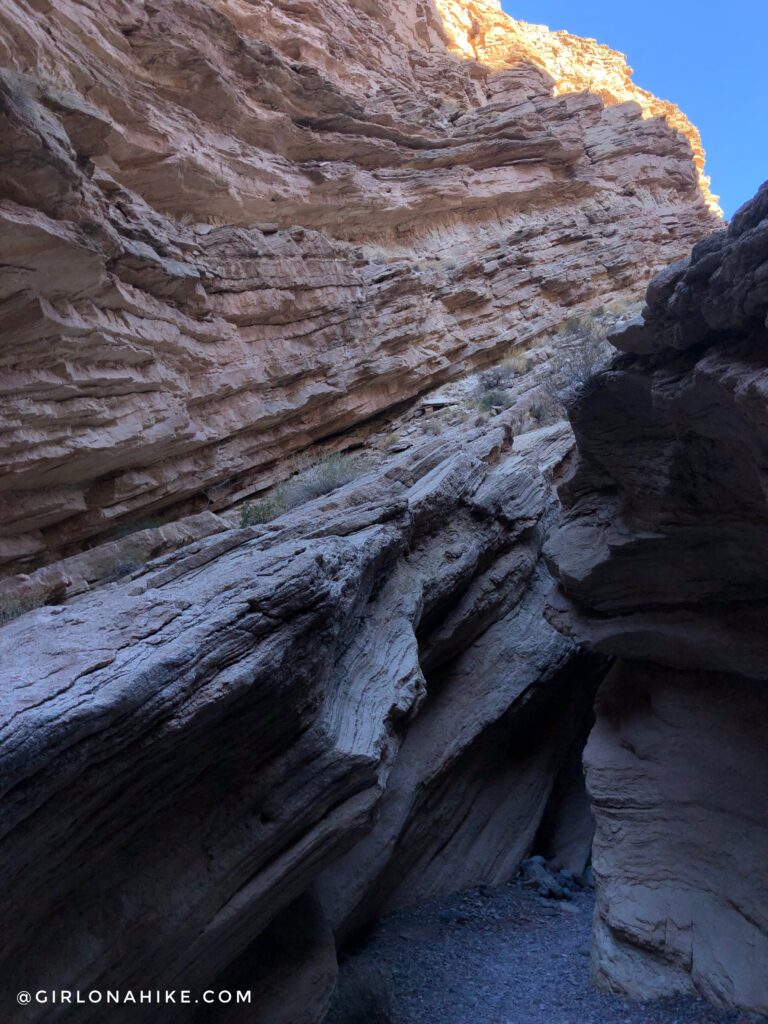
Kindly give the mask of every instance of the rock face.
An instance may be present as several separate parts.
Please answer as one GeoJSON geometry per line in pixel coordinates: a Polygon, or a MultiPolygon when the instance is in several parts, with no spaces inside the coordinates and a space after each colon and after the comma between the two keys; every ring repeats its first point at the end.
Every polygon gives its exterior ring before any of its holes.
{"type": "Polygon", "coordinates": [[[0,219],[2,429],[0,433],[0,558],[7,569],[38,566],[127,524],[225,508],[283,472],[285,457],[373,417],[561,322],[565,306],[575,312],[633,289],[710,230],[714,216],[697,133],[679,112],[634,86],[623,58],[603,46],[508,19],[495,1],[423,0],[254,0],[107,0],[73,9],[69,0],[7,1],[0,12],[0,219]]]}
{"type": "Polygon", "coordinates": [[[695,246],[690,258],[661,273],[649,286],[644,318],[614,340],[623,353],[580,397],[570,412],[580,452],[574,473],[560,490],[567,512],[547,551],[569,605],[552,609],[554,620],[619,659],[599,698],[597,723],[586,752],[588,782],[597,822],[595,866],[599,889],[595,966],[599,978],[609,986],[644,996],[697,989],[717,1003],[768,1012],[768,800],[768,503],[766,444],[768,376],[768,183],[734,218],[730,227],[695,246]]]}
{"type": "MultiPolygon", "coordinates": [[[[553,814],[550,798],[589,713],[602,659],[585,654],[542,619],[546,590],[540,545],[558,507],[552,486],[573,446],[568,426],[559,424],[513,440],[504,413],[484,428],[457,429],[393,459],[354,482],[265,526],[221,530],[62,605],[31,610],[3,627],[0,653],[3,913],[2,988],[14,992],[22,976],[29,989],[202,988],[218,979],[255,991],[259,1024],[320,1019],[335,981],[335,951],[330,924],[343,936],[388,905],[481,882],[507,880],[534,846],[539,822],[553,814]]],[[[15,1011],[14,1021],[103,1020],[103,1006],[33,1006],[15,1011]]],[[[110,1020],[132,1019],[134,1008],[110,1007],[110,1020]]]]}

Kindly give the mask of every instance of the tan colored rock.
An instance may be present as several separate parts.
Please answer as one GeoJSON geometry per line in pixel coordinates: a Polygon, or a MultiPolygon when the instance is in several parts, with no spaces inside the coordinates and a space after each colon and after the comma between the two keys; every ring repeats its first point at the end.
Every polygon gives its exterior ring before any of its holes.
{"type": "Polygon", "coordinates": [[[713,219],[694,131],[674,108],[657,103],[632,85],[624,59],[603,47],[507,19],[492,2],[308,0],[300,5],[244,0],[107,0],[72,14],[70,0],[48,0],[34,7],[11,0],[0,11],[3,164],[0,179],[0,397],[0,559],[9,568],[33,568],[133,521],[224,508],[272,480],[288,455],[362,423],[548,330],[565,315],[628,293],[706,233],[713,219]]]}
{"type": "Polygon", "coordinates": [[[606,105],[634,102],[642,108],[645,117],[662,117],[689,141],[702,192],[708,205],[718,214],[717,198],[710,193],[710,179],[704,175],[704,153],[699,132],[674,104],[654,96],[634,83],[626,56],[593,39],[579,37],[565,31],[551,32],[548,27],[514,20],[504,13],[499,0],[473,0],[472,4],[460,0],[435,0],[450,39],[450,49],[490,67],[501,68],[520,62],[527,62],[544,69],[554,79],[556,95],[585,91],[599,95],[606,105]]]}

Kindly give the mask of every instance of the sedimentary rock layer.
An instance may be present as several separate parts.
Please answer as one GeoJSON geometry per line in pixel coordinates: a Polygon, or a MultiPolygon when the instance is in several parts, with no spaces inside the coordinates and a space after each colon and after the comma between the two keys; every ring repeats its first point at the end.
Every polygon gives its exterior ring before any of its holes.
{"type": "Polygon", "coordinates": [[[0,10],[0,220],[0,394],[0,560],[9,567],[41,564],[128,523],[223,507],[282,472],[286,456],[363,422],[559,323],[565,307],[576,311],[634,289],[708,230],[713,218],[697,133],[678,111],[634,87],[622,57],[594,43],[506,19],[494,2],[321,0],[306,2],[195,0],[9,3],[0,10]]]}
{"type": "Polygon", "coordinates": [[[764,869],[768,858],[768,814],[765,807],[768,782],[768,689],[729,674],[673,670],[639,661],[621,661],[601,691],[596,724],[585,752],[585,766],[597,824],[594,864],[600,890],[592,956],[598,982],[643,999],[696,991],[722,1006],[740,1005],[764,1013],[768,1007],[768,887],[764,869]]]}
{"type": "Polygon", "coordinates": [[[717,1002],[768,1011],[768,892],[763,868],[768,850],[768,574],[768,486],[766,450],[768,370],[768,184],[736,214],[730,227],[695,246],[690,258],[661,273],[649,286],[644,317],[613,339],[623,354],[586,389],[570,411],[579,446],[576,469],[560,492],[567,509],[563,522],[549,541],[549,557],[570,605],[551,610],[557,622],[620,660],[599,702],[598,723],[586,752],[588,780],[597,820],[596,869],[600,889],[596,952],[596,973],[606,984],[639,995],[696,989],[717,1002]]]}
{"type": "MultiPolygon", "coordinates": [[[[220,977],[237,979],[259,993],[259,1024],[291,1020],[298,992],[309,993],[302,1022],[320,1019],[333,982],[331,928],[369,917],[382,903],[509,877],[530,849],[557,775],[589,705],[596,664],[577,657],[575,645],[543,621],[541,542],[557,504],[551,486],[573,444],[563,423],[514,440],[503,416],[484,429],[454,430],[395,458],[345,487],[265,526],[224,530],[59,606],[33,610],[4,626],[0,651],[3,917],[2,990],[10,992],[22,977],[29,989],[202,987],[220,977]],[[339,861],[369,832],[377,855],[366,877],[354,878],[339,861]],[[306,927],[291,931],[282,912],[296,901],[306,927]],[[375,900],[369,885],[378,873],[389,877],[375,900]],[[439,866],[426,866],[439,846],[439,866]]],[[[14,1007],[20,1021],[103,1020],[104,1007],[14,1007]]]]}

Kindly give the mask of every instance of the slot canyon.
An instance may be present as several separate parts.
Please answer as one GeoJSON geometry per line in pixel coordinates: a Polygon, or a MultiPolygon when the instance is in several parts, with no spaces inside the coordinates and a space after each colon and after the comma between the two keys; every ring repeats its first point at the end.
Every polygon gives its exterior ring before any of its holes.
{"type": "Polygon", "coordinates": [[[637,86],[624,56],[592,40],[512,19],[495,0],[3,0],[0,4],[0,864],[3,875],[0,1022],[104,1024],[599,1024],[768,1020],[768,183],[727,222],[706,177],[700,134],[679,109],[637,86]],[[489,1006],[475,952],[511,997],[528,934],[551,952],[554,932],[579,943],[579,992],[601,1002],[537,1016],[489,1006]],[[135,1006],[106,992],[248,990],[248,1004],[135,1006]],[[392,1012],[341,1005],[354,986],[386,989],[392,1012]],[[425,994],[421,974],[439,949],[446,980],[425,994]],[[482,1008],[450,993],[476,985],[482,1008]]]}

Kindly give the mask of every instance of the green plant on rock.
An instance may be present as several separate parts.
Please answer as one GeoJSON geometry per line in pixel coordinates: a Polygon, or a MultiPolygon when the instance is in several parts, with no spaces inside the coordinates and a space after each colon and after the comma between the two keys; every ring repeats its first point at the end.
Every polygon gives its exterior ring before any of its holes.
{"type": "Polygon", "coordinates": [[[499,409],[505,409],[510,407],[512,403],[510,396],[504,391],[500,390],[491,390],[481,395],[478,400],[477,407],[482,411],[490,412],[499,409]]]}
{"type": "Polygon", "coordinates": [[[265,524],[277,517],[281,512],[279,505],[273,498],[267,498],[252,502],[247,502],[242,505],[240,509],[240,526],[244,528],[249,526],[265,524]]]}
{"type": "Polygon", "coordinates": [[[262,499],[244,504],[240,511],[240,525],[243,527],[268,523],[284,513],[350,483],[364,472],[366,467],[364,460],[358,456],[335,453],[325,457],[313,464],[307,465],[287,480],[274,487],[269,495],[262,499]]]}

